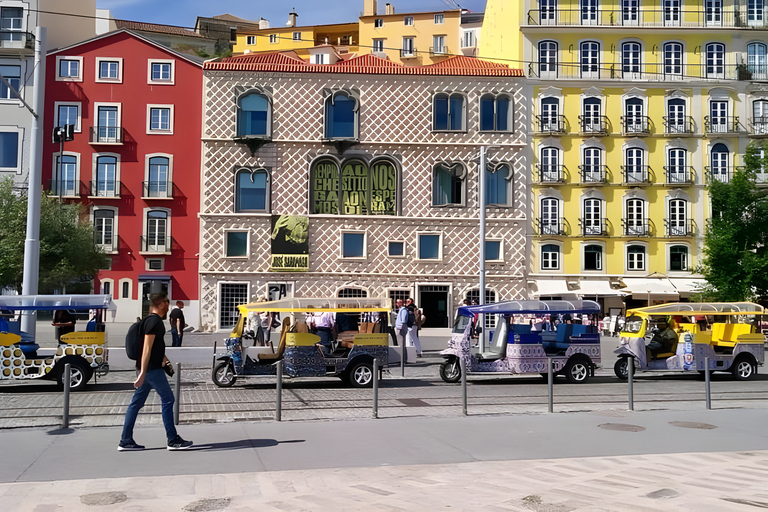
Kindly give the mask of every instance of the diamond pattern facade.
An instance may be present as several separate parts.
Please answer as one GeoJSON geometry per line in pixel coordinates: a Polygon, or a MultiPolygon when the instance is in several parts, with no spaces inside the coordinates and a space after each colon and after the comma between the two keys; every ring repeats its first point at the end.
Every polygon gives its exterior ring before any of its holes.
{"type": "Polygon", "coordinates": [[[530,123],[519,79],[509,78],[316,74],[206,71],[202,202],[201,209],[201,328],[213,331],[224,326],[217,326],[218,284],[224,282],[249,282],[251,296],[265,294],[269,283],[292,283],[294,296],[336,296],[340,288],[355,287],[365,289],[369,296],[386,296],[389,289],[410,289],[419,303],[418,287],[436,283],[450,288],[448,303],[455,307],[467,291],[478,286],[478,174],[480,145],[489,145],[488,163],[508,163],[513,171],[513,201],[510,207],[487,209],[487,239],[502,239],[502,260],[487,264],[487,284],[501,300],[525,296],[526,238],[528,199],[525,126],[530,123]],[[309,215],[310,262],[309,273],[270,273],[271,214],[309,214],[309,163],[324,153],[344,158],[351,155],[390,155],[401,165],[400,216],[309,215]],[[359,142],[340,155],[333,145],[323,144],[323,90],[358,89],[360,93],[359,142]],[[255,151],[233,141],[236,128],[236,93],[258,86],[273,91],[272,140],[255,151]],[[234,171],[242,167],[265,167],[271,171],[271,213],[234,213],[235,186],[234,171]],[[465,207],[432,207],[432,168],[438,162],[461,162],[467,167],[465,207]],[[432,96],[438,92],[459,92],[465,95],[467,130],[454,133],[432,132],[432,96]],[[486,93],[507,93],[514,99],[514,131],[507,133],[479,131],[479,97],[486,93]],[[367,236],[365,260],[341,259],[340,234],[342,230],[364,231],[367,236]],[[442,233],[442,260],[428,262],[416,260],[418,232],[442,233]],[[225,258],[225,233],[229,230],[246,230],[250,233],[248,258],[225,258]],[[405,257],[387,256],[387,241],[405,241],[405,257]]]}

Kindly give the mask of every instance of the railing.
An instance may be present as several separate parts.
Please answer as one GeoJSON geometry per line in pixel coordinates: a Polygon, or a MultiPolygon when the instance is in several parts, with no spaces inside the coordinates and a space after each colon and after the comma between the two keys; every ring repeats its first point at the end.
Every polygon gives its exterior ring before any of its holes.
{"type": "Polygon", "coordinates": [[[536,234],[541,235],[554,235],[567,236],[567,224],[565,218],[550,219],[538,218],[536,221],[536,234]]]}
{"type": "Polygon", "coordinates": [[[693,220],[689,219],[681,220],[664,219],[666,236],[671,237],[688,237],[694,235],[694,225],[693,220]]]}
{"type": "Polygon", "coordinates": [[[624,135],[647,135],[651,132],[650,128],[651,124],[649,116],[639,116],[636,115],[632,116],[622,116],[621,118],[622,130],[624,135]]]}
{"type": "Polygon", "coordinates": [[[168,181],[144,181],[142,184],[142,198],[148,198],[169,199],[173,197],[172,182],[168,181]]]}
{"type": "Polygon", "coordinates": [[[166,236],[155,237],[141,236],[140,241],[140,251],[148,253],[168,254],[172,252],[173,238],[166,236]]]}
{"type": "Polygon", "coordinates": [[[608,181],[608,170],[606,165],[585,165],[583,166],[579,166],[579,173],[581,177],[581,184],[598,183],[604,183],[608,181]]]}
{"type": "Polygon", "coordinates": [[[624,183],[628,185],[634,185],[651,184],[652,170],[648,165],[629,165],[627,166],[621,166],[623,179],[624,183]]]}
{"type": "Polygon", "coordinates": [[[89,191],[88,195],[91,197],[118,198],[120,197],[121,185],[121,181],[109,180],[104,180],[100,181],[89,181],[89,191]]]}
{"type": "Polygon", "coordinates": [[[693,118],[690,116],[663,116],[663,122],[665,129],[664,133],[667,135],[688,135],[693,134],[695,130],[693,118]]]}
{"type": "Polygon", "coordinates": [[[579,116],[580,133],[586,135],[607,135],[609,132],[609,124],[607,116],[579,116]]]}
{"type": "Polygon", "coordinates": [[[536,128],[536,133],[540,134],[557,135],[561,135],[566,133],[566,119],[564,115],[548,116],[539,116],[535,116],[536,128]]]}
{"type": "Polygon", "coordinates": [[[705,173],[709,182],[718,181],[724,183],[730,183],[733,173],[734,169],[730,166],[720,166],[716,167],[706,166],[705,169],[705,173]]]}
{"type": "Polygon", "coordinates": [[[607,236],[608,232],[608,223],[606,218],[601,217],[592,219],[579,218],[580,231],[582,236],[607,236]]]}
{"type": "Polygon", "coordinates": [[[400,49],[400,57],[403,58],[413,58],[417,57],[418,51],[415,47],[411,50],[400,49]]]}
{"type": "Polygon", "coordinates": [[[564,165],[538,164],[536,166],[540,183],[565,183],[566,169],[564,165]]]}
{"type": "Polygon", "coordinates": [[[719,134],[726,133],[743,133],[746,131],[740,122],[738,116],[717,116],[719,117],[704,116],[705,133],[710,134],[715,133],[719,134]]]}
{"type": "Polygon", "coordinates": [[[94,238],[94,244],[102,249],[106,253],[113,253],[118,251],[118,241],[117,237],[114,233],[112,236],[113,240],[111,243],[102,243],[98,239],[96,235],[94,238]]]}
{"type": "Polygon", "coordinates": [[[543,62],[529,64],[529,77],[547,79],[610,80],[625,81],[676,82],[693,79],[730,80],[749,80],[751,75],[748,71],[748,67],[743,64],[712,65],[688,63],[684,64],[645,63],[627,67],[609,62],[602,62],[595,64],[583,64],[579,62],[563,62],[555,63],[543,62]]]}
{"type": "MultiPolygon", "coordinates": [[[[35,41],[35,37],[33,33],[10,29],[0,25],[0,49],[15,49],[34,50],[35,41]]],[[[8,19],[3,19],[0,23],[4,22],[8,19]]]]}
{"type": "Polygon", "coordinates": [[[447,46],[443,46],[441,47],[429,47],[429,52],[431,56],[433,56],[446,55],[450,53],[448,48],[447,46]]]}
{"type": "Polygon", "coordinates": [[[80,197],[81,193],[81,182],[77,180],[48,180],[48,190],[52,196],[63,197],[80,197]]]}
{"type": "Polygon", "coordinates": [[[96,126],[90,128],[90,144],[123,144],[123,131],[122,127],[116,126],[96,126]]]}
{"type": "Polygon", "coordinates": [[[754,117],[749,120],[749,134],[756,136],[768,136],[768,117],[754,117]]]}
{"type": "Polygon", "coordinates": [[[693,166],[664,166],[665,177],[667,185],[690,185],[694,183],[695,172],[693,166]]]}
{"type": "Polygon", "coordinates": [[[758,21],[755,15],[750,16],[745,1],[741,7],[718,9],[687,10],[672,8],[653,9],[629,8],[607,9],[603,8],[561,9],[533,9],[528,12],[528,25],[561,25],[651,27],[722,27],[755,29],[768,27],[768,17],[758,21]]]}
{"type": "Polygon", "coordinates": [[[650,236],[650,218],[622,218],[622,230],[623,236],[650,236]]]}

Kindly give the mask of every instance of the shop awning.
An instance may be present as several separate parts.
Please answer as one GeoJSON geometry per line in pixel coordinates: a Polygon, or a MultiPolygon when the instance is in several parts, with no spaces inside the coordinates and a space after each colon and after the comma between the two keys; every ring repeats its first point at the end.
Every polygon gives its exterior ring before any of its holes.
{"type": "Polygon", "coordinates": [[[629,293],[623,289],[613,289],[611,286],[609,281],[601,280],[583,280],[579,282],[580,288],[576,293],[585,298],[589,298],[599,296],[624,296],[629,293]]]}
{"type": "Polygon", "coordinates": [[[622,290],[632,294],[633,298],[638,299],[642,299],[646,298],[650,295],[651,297],[678,298],[679,294],[677,290],[667,277],[661,278],[623,278],[622,280],[627,286],[622,290]]]}
{"type": "Polygon", "coordinates": [[[540,279],[533,282],[536,289],[532,295],[535,297],[547,296],[545,297],[554,296],[563,296],[567,295],[571,296],[575,296],[576,292],[569,290],[567,283],[565,279],[540,279]]]}
{"type": "Polygon", "coordinates": [[[706,284],[706,280],[702,279],[678,278],[670,278],[670,280],[674,286],[680,294],[687,294],[696,293],[700,291],[706,284]]]}

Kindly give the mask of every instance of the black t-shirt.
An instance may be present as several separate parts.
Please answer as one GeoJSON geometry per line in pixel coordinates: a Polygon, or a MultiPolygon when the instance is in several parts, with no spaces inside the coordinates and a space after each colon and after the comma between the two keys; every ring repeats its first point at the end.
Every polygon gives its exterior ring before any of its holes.
{"type": "MultiPolygon", "coordinates": [[[[164,335],[166,331],[163,320],[157,314],[153,313],[148,316],[144,321],[143,328],[143,335],[155,335],[152,346],[147,370],[162,369],[165,352],[164,335]]],[[[143,350],[144,337],[143,336],[141,346],[142,350],[137,361],[137,369],[141,369],[141,357],[143,350]]]]}
{"type": "Polygon", "coordinates": [[[185,324],[184,319],[184,315],[182,309],[177,307],[171,311],[169,317],[171,320],[171,326],[173,327],[175,323],[176,329],[182,330],[185,324]]]}

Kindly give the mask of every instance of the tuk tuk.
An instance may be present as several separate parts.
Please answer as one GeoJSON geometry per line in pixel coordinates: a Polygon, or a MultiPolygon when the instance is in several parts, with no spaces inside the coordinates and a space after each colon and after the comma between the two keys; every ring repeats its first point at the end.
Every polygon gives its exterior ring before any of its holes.
{"type": "Polygon", "coordinates": [[[390,336],[387,324],[391,308],[389,299],[365,298],[342,298],[338,299],[292,298],[238,306],[240,317],[226,342],[226,353],[220,354],[214,344],[213,382],[220,387],[231,387],[238,378],[276,375],[278,365],[282,365],[283,375],[290,377],[312,377],[335,376],[355,387],[369,387],[373,385],[373,361],[377,359],[381,368],[388,363],[390,356],[390,336]],[[326,313],[333,314],[335,325],[343,327],[343,331],[334,328],[331,346],[324,351],[320,345],[321,337],[312,332],[313,318],[326,313]],[[261,338],[258,314],[267,315],[271,323],[281,316],[279,342],[277,348],[270,340],[261,338]]]}
{"type": "MultiPolygon", "coordinates": [[[[0,322],[0,379],[7,380],[16,379],[20,380],[41,379],[55,380],[61,387],[62,383],[65,363],[71,364],[70,385],[72,390],[82,390],[94,374],[103,375],[109,371],[107,342],[104,324],[96,321],[96,318],[89,322],[84,331],[70,332],[61,336],[57,348],[41,349],[36,340],[26,339],[28,335],[20,331],[20,319],[16,314],[25,311],[57,311],[64,310],[72,314],[95,311],[103,312],[112,306],[111,297],[107,295],[24,295],[0,296],[0,309],[3,313],[0,322]]],[[[50,340],[52,344],[57,340],[50,340]]]]}
{"type": "Polygon", "coordinates": [[[578,314],[599,315],[600,305],[592,301],[555,301],[515,300],[491,304],[460,307],[448,349],[441,352],[445,360],[440,367],[440,376],[445,382],[454,383],[461,378],[460,359],[464,359],[467,374],[493,373],[514,374],[546,374],[548,370],[548,359],[552,357],[553,369],[556,375],[564,375],[570,383],[583,383],[594,375],[594,370],[601,361],[600,337],[596,326],[568,323],[567,319],[555,326],[550,320],[561,315],[574,315],[578,314]],[[490,343],[487,350],[482,350],[477,342],[473,344],[473,318],[479,314],[496,315],[495,329],[490,332],[490,343]]]}
{"type": "Polygon", "coordinates": [[[730,372],[736,380],[747,380],[753,378],[759,365],[764,363],[764,337],[759,328],[763,307],[757,304],[745,302],[728,303],[671,303],[635,309],[627,311],[625,324],[620,334],[620,346],[615,352],[619,357],[614,366],[614,373],[621,379],[628,378],[629,358],[633,358],[635,371],[645,372],[652,371],[697,371],[701,373],[705,371],[705,358],[709,358],[709,371],[730,372]]]}

